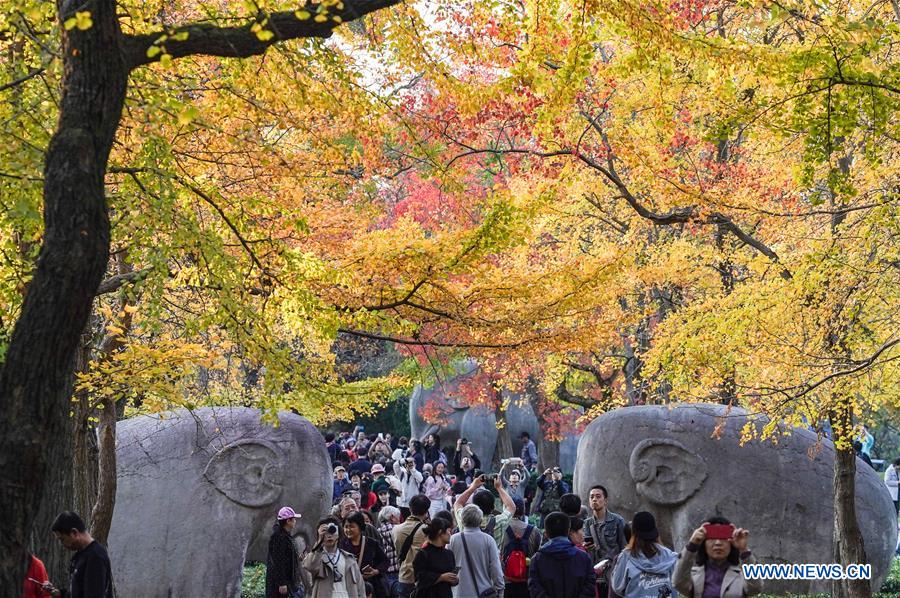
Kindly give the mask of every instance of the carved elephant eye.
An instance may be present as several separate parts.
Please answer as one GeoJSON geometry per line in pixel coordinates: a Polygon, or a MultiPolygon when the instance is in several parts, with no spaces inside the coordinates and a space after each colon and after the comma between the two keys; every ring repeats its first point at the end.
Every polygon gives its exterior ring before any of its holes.
{"type": "Polygon", "coordinates": [[[220,492],[236,503],[252,507],[259,507],[273,504],[282,494],[284,473],[281,454],[272,444],[259,440],[244,440],[227,446],[216,453],[210,460],[204,472],[204,477],[220,492]]]}
{"type": "Polygon", "coordinates": [[[632,452],[629,464],[631,475],[636,484],[637,492],[655,504],[666,505],[673,505],[682,503],[695,493],[702,485],[708,474],[704,461],[677,441],[665,439],[647,439],[638,444],[632,452]]]}

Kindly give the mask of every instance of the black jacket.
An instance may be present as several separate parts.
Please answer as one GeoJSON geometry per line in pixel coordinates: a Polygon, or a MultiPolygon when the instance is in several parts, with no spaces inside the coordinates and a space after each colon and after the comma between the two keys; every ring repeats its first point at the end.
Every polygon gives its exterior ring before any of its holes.
{"type": "Polygon", "coordinates": [[[438,578],[444,573],[451,572],[455,569],[455,560],[453,552],[445,548],[438,548],[428,543],[425,547],[417,552],[413,562],[418,598],[452,598],[452,586],[445,582],[438,582],[438,578]]]}
{"type": "Polygon", "coordinates": [[[111,564],[106,549],[96,541],[92,541],[88,546],[74,554],[70,562],[70,592],[62,594],[67,598],[113,598],[111,564]]]}
{"type": "MultiPolygon", "coordinates": [[[[390,566],[390,562],[380,544],[380,540],[375,540],[365,535],[366,540],[361,560],[357,559],[359,564],[360,570],[364,569],[367,565],[379,571],[379,575],[366,580],[373,585],[375,598],[387,598],[388,594],[384,575],[390,566]]],[[[355,556],[359,554],[360,547],[354,547],[347,537],[343,537],[340,541],[340,548],[355,556]]]]}
{"type": "Polygon", "coordinates": [[[298,552],[291,536],[277,524],[275,529],[269,539],[266,568],[266,598],[280,598],[284,595],[279,594],[278,590],[279,586],[287,586],[290,593],[297,587],[295,580],[299,578],[298,571],[300,564],[298,552]]]}

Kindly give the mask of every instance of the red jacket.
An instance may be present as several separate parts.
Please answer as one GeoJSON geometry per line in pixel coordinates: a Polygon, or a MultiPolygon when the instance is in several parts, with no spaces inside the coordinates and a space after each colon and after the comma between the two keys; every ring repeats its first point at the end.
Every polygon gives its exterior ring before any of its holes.
{"type": "Polygon", "coordinates": [[[42,590],[41,585],[49,580],[44,564],[38,559],[32,555],[30,564],[27,571],[26,578],[24,582],[23,594],[24,598],[43,598],[48,595],[42,590]]]}

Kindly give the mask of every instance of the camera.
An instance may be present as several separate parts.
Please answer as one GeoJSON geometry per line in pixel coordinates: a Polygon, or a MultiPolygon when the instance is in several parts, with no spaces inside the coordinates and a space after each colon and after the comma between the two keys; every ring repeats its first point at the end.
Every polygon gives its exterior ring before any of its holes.
{"type": "Polygon", "coordinates": [[[511,458],[503,459],[501,460],[501,464],[519,465],[523,464],[523,462],[521,458],[513,457],[515,458],[511,458]]]}
{"type": "Polygon", "coordinates": [[[469,443],[467,439],[466,438],[462,438],[461,440],[461,444],[465,445],[469,443]]]}
{"type": "Polygon", "coordinates": [[[482,474],[481,476],[485,484],[493,484],[497,478],[497,474],[495,473],[491,473],[493,474],[482,474]]]}
{"type": "Polygon", "coordinates": [[[330,535],[337,535],[339,530],[337,525],[334,523],[329,523],[327,527],[326,528],[326,533],[330,535]]]}

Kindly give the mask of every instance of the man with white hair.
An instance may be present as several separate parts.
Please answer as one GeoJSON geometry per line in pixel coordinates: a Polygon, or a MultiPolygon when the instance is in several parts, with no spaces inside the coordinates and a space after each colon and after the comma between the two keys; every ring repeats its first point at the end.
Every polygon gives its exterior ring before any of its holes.
{"type": "Polygon", "coordinates": [[[454,553],[455,561],[460,567],[458,585],[453,588],[453,598],[464,598],[475,597],[492,588],[497,591],[497,598],[502,598],[505,582],[499,556],[499,550],[494,538],[481,530],[483,515],[482,509],[477,504],[470,504],[463,507],[458,515],[463,529],[451,537],[449,548],[454,553]]]}
{"type": "Polygon", "coordinates": [[[382,542],[382,546],[389,562],[389,566],[384,576],[390,591],[389,596],[397,596],[399,593],[399,572],[400,566],[393,538],[393,529],[401,520],[401,514],[399,508],[389,505],[381,508],[378,515],[378,520],[379,524],[378,529],[382,542]]]}

